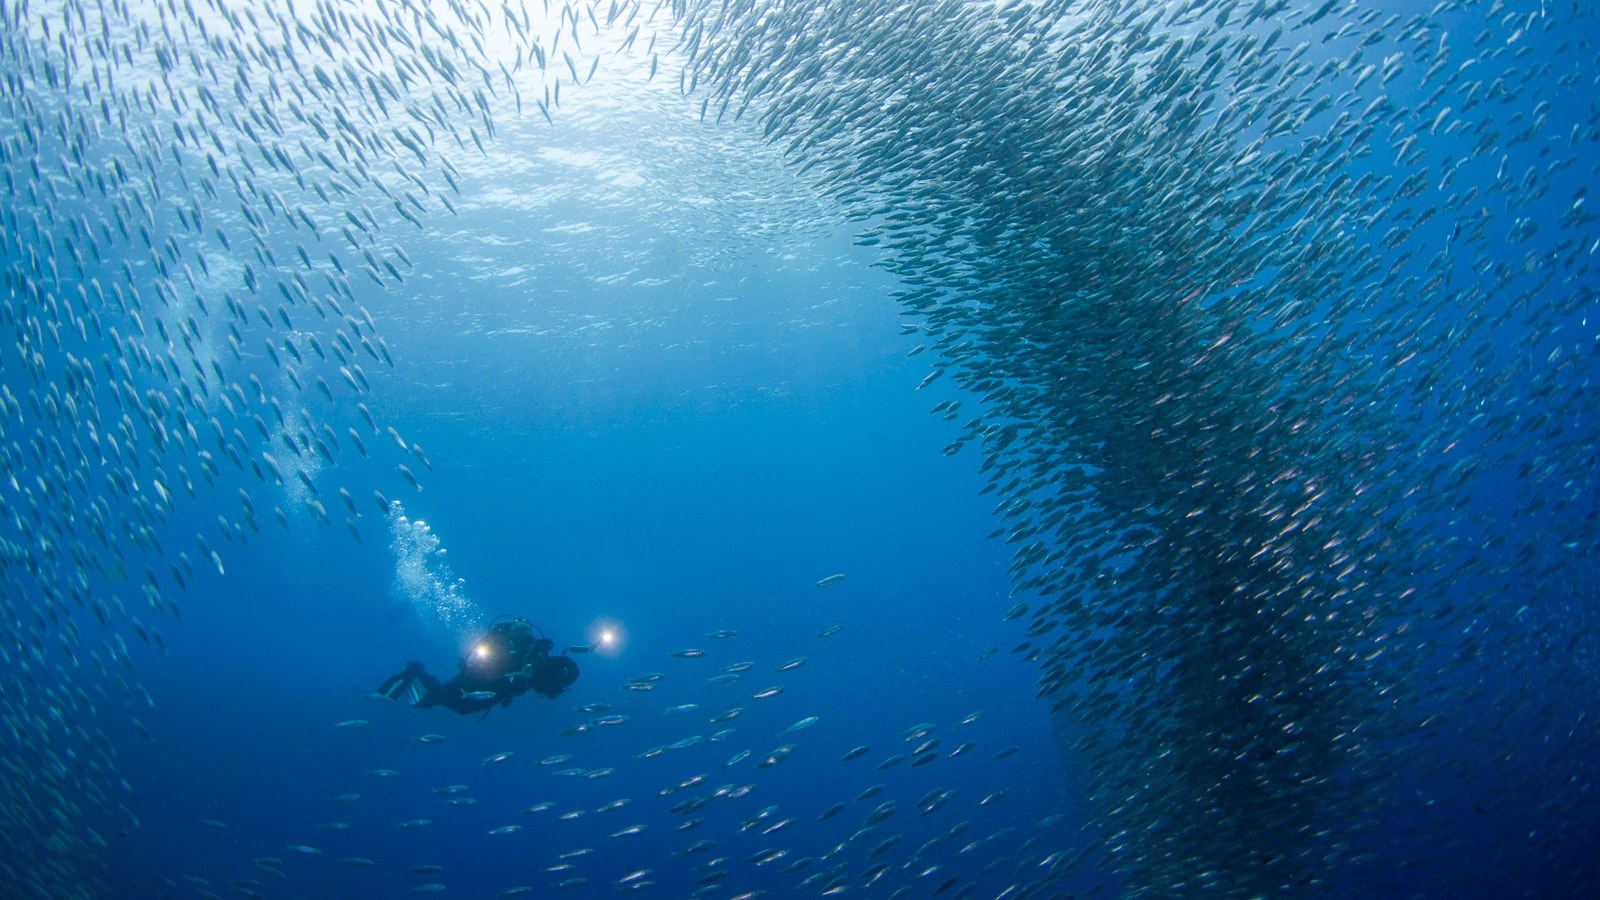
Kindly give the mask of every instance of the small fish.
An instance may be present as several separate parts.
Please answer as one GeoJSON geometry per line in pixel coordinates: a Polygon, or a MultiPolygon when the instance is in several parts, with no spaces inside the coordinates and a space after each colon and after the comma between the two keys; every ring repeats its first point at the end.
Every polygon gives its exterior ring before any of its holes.
{"type": "Polygon", "coordinates": [[[723,668],[723,672],[728,673],[738,673],[743,672],[753,667],[755,663],[752,661],[742,661],[728,665],[723,668]]]}
{"type": "Polygon", "coordinates": [[[367,719],[352,719],[336,723],[335,728],[356,728],[363,727],[369,724],[367,719]]]}
{"type": "Polygon", "coordinates": [[[431,820],[419,818],[403,821],[397,826],[406,830],[413,830],[425,827],[431,824],[431,820]]]}
{"type": "Polygon", "coordinates": [[[869,826],[877,824],[889,818],[895,811],[897,803],[891,799],[883,802],[872,810],[863,821],[863,826],[869,826]]]}
{"type": "Polygon", "coordinates": [[[752,695],[752,699],[766,699],[779,695],[783,690],[783,686],[774,686],[758,692],[752,695]]]}
{"type": "Polygon", "coordinates": [[[739,679],[739,675],[731,673],[722,673],[708,678],[707,681],[714,684],[724,684],[731,683],[739,679]]]}
{"type": "Polygon", "coordinates": [[[730,629],[722,629],[707,633],[706,637],[710,639],[730,639],[738,636],[738,631],[730,629]]]}
{"type": "Polygon", "coordinates": [[[928,793],[917,805],[922,815],[927,815],[937,811],[958,793],[955,789],[937,789],[928,793]]]}
{"type": "Polygon", "coordinates": [[[510,751],[503,751],[494,754],[484,759],[482,764],[486,766],[506,761],[514,756],[514,752],[510,751]]]}
{"type": "Polygon", "coordinates": [[[474,691],[463,691],[461,695],[462,699],[474,702],[479,702],[493,699],[496,695],[495,691],[481,690],[474,691]]]}
{"type": "Polygon", "coordinates": [[[315,847],[307,845],[295,844],[290,844],[286,846],[294,852],[306,855],[321,855],[322,851],[315,847]]]}
{"type": "Polygon", "coordinates": [[[764,865],[786,857],[789,852],[785,849],[768,849],[760,852],[748,858],[745,862],[755,865],[764,865]]]}
{"type": "Polygon", "coordinates": [[[540,812],[546,811],[554,807],[553,801],[542,801],[531,806],[525,808],[521,810],[522,814],[527,815],[536,814],[540,812]]]}
{"type": "Polygon", "coordinates": [[[842,630],[842,625],[834,625],[825,629],[817,634],[817,639],[821,639],[833,636],[842,630]]]}
{"type": "Polygon", "coordinates": [[[691,712],[699,708],[698,703],[683,703],[666,708],[663,713],[670,714],[674,714],[691,712]]]}
{"type": "Polygon", "coordinates": [[[740,715],[743,711],[743,707],[734,707],[724,712],[713,716],[708,721],[712,723],[718,723],[730,720],[740,715]]]}
{"type": "Polygon", "coordinates": [[[639,834],[646,830],[645,824],[635,824],[608,835],[612,838],[639,834]]]}
{"type": "Polygon", "coordinates": [[[828,587],[839,584],[845,580],[846,575],[842,573],[838,573],[822,578],[815,583],[817,587],[822,588],[828,587]]]}
{"type": "Polygon", "coordinates": [[[781,673],[793,670],[805,664],[807,660],[804,656],[787,661],[776,669],[776,673],[781,673]]]}
{"type": "Polygon", "coordinates": [[[491,836],[497,836],[513,834],[523,829],[522,826],[517,824],[510,824],[491,829],[486,833],[491,836]]]}
{"type": "Polygon", "coordinates": [[[370,868],[376,865],[374,861],[368,858],[356,857],[346,857],[340,859],[339,862],[345,865],[361,868],[370,868]]]}
{"type": "Polygon", "coordinates": [[[846,752],[841,758],[841,761],[850,761],[858,758],[870,752],[870,745],[859,745],[846,752]]]}
{"type": "Polygon", "coordinates": [[[705,654],[704,650],[691,648],[671,652],[672,657],[685,659],[702,658],[705,654]]]}
{"type": "Polygon", "coordinates": [[[818,716],[813,715],[802,718],[782,731],[781,734],[789,734],[803,730],[816,724],[819,720],[818,716]]]}
{"type": "Polygon", "coordinates": [[[415,738],[415,742],[426,744],[437,744],[445,741],[445,736],[437,734],[426,734],[415,738]]]}

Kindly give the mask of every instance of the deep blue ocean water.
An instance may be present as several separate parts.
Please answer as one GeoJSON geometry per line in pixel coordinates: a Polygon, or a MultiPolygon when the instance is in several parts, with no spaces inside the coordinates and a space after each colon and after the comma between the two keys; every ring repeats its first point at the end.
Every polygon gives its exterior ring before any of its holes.
{"type": "MultiPolygon", "coordinates": [[[[487,153],[460,156],[458,213],[429,208],[416,226],[387,221],[381,245],[405,253],[404,279],[349,279],[395,364],[361,356],[378,431],[366,429],[332,367],[306,363],[338,389],[336,402],[294,390],[254,336],[228,375],[300,399],[307,420],[334,424],[337,465],[302,456],[332,523],[316,524],[293,477],[282,488],[223,462],[216,483],[179,498],[152,555],[118,534],[128,559],[150,558],[162,584],[180,551],[191,561],[178,619],[138,608],[139,573],[95,585],[161,629],[163,650],[78,613],[85,646],[125,639],[129,667],[77,685],[102,702],[126,809],[74,809],[72,818],[104,838],[105,896],[392,897],[436,885],[443,896],[608,894],[640,888],[685,897],[717,870],[728,874],[713,896],[790,895],[807,874],[840,864],[852,892],[992,896],[1046,879],[1044,896],[1116,895],[1124,885],[1100,863],[1127,835],[1107,834],[1087,799],[1098,785],[1070,744],[1092,732],[1040,699],[1027,618],[1005,619],[1015,603],[1040,599],[1013,586],[1012,551],[978,444],[950,453],[980,402],[934,372],[948,365],[895,296],[903,287],[864,222],[744,123],[713,124],[662,80],[639,85],[643,57],[567,95],[551,123],[532,110],[499,119],[487,153]],[[377,684],[413,658],[446,677],[493,617],[526,616],[561,646],[586,646],[611,629],[616,645],[578,656],[580,680],[554,701],[529,694],[480,718],[372,699],[377,684]],[[217,518],[239,519],[238,491],[249,491],[258,529],[219,532],[217,518]],[[932,738],[939,756],[913,768],[912,751],[932,738]],[[192,539],[198,533],[226,564],[220,575],[192,539]],[[894,812],[866,832],[863,820],[892,800],[894,812]],[[395,472],[397,460],[417,473],[420,491],[395,472]],[[371,458],[343,437],[357,428],[371,458]]],[[[1504,157],[1552,187],[1516,208],[1556,246],[1492,240],[1430,269],[1432,254],[1467,243],[1471,216],[1441,216],[1405,235],[1412,257],[1372,256],[1418,282],[1372,302],[1370,322],[1432,353],[1440,336],[1469,332],[1483,353],[1443,359],[1414,443],[1372,450],[1438,476],[1406,500],[1431,532],[1406,539],[1472,576],[1452,581],[1417,564],[1423,595],[1392,598],[1424,660],[1392,702],[1429,728],[1381,735],[1386,765],[1371,802],[1385,813],[1323,889],[1342,896],[1584,896],[1599,883],[1594,690],[1600,679],[1600,633],[1595,627],[1594,385],[1599,374],[1593,270],[1541,281],[1541,265],[1593,256],[1594,224],[1575,214],[1594,182],[1595,111],[1566,86],[1554,108],[1503,98],[1507,134],[1538,118],[1543,132],[1573,135],[1566,148],[1510,147],[1504,157]],[[1528,426],[1438,447],[1426,429],[1474,417],[1528,426]],[[1476,284],[1490,297],[1479,306],[1449,306],[1476,284]]],[[[1526,33],[1538,53],[1479,63],[1514,75],[1537,57],[1594,59],[1594,16],[1573,11],[1571,30],[1526,33]]],[[[1505,192],[1502,162],[1474,156],[1455,165],[1457,184],[1505,192]]],[[[1422,136],[1435,158],[1471,157],[1473,135],[1422,136]]],[[[1349,160],[1348,174],[1406,177],[1386,156],[1349,160]]],[[[227,360],[223,332],[208,320],[197,357],[227,360]]],[[[285,261],[304,237],[279,229],[266,242],[285,261]]],[[[133,281],[149,296],[171,280],[141,264],[133,281]]],[[[1390,89],[1402,105],[1425,95],[1409,73],[1390,89]]],[[[1385,691],[1370,712],[1374,731],[1393,713],[1385,691]]],[[[1497,12],[1496,39],[1523,21],[1497,12]]],[[[20,396],[32,383],[5,371],[20,396]]]]}
{"type": "MultiPolygon", "coordinates": [[[[481,627],[501,612],[528,617],[561,645],[590,643],[602,621],[623,635],[615,651],[580,657],[580,681],[554,702],[529,694],[481,719],[363,698],[409,658],[447,676],[478,631],[449,622],[433,593],[398,585],[393,531],[371,498],[357,497],[361,538],[298,518],[289,533],[265,516],[249,547],[228,547],[226,578],[201,572],[167,655],[143,674],[157,707],[141,715],[155,741],[124,744],[124,772],[140,794],[142,826],[112,844],[112,869],[125,885],[155,890],[149,876],[198,876],[217,886],[259,876],[253,858],[280,857],[291,896],[385,895],[435,881],[462,897],[586,876],[596,891],[643,867],[672,895],[693,882],[691,867],[719,854],[734,857],[729,886],[780,891],[797,876],[768,874],[744,860],[768,847],[793,847],[790,859],[826,851],[872,808],[892,798],[906,851],[966,819],[965,845],[1010,825],[1014,847],[1052,813],[1061,820],[1036,831],[1060,850],[1085,846],[1045,709],[1029,699],[1035,670],[1009,656],[1023,630],[1000,619],[1010,604],[1005,545],[984,538],[993,529],[974,454],[940,455],[957,428],[926,411],[956,393],[938,382],[919,392],[928,357],[908,359],[885,277],[842,219],[778,225],[777,247],[719,245],[715,235],[690,251],[718,254],[717,268],[689,264],[668,251],[631,267],[630,280],[665,282],[646,290],[588,285],[571,248],[543,249],[542,228],[586,220],[579,210],[498,221],[466,212],[451,243],[471,246],[476,232],[522,234],[542,280],[516,291],[497,287],[493,270],[449,259],[424,240],[408,242],[420,274],[387,296],[386,337],[399,365],[375,381],[369,406],[429,455],[420,494],[390,476],[384,490],[436,536],[441,550],[425,555],[429,586],[458,579],[481,627]],[[916,747],[902,733],[927,722],[946,750],[970,740],[970,753],[915,769],[874,767],[916,747]],[[670,804],[721,785],[754,785],[746,797],[712,801],[698,830],[680,834],[670,804]],[[605,703],[628,722],[568,737],[561,731],[596,717],[576,707],[605,703]],[[725,728],[729,738],[641,760],[643,751],[725,728]],[[936,788],[958,792],[940,814],[919,817],[914,804],[936,788]],[[706,858],[670,855],[700,835],[720,839],[706,858]],[[476,804],[453,808],[434,790],[459,783],[476,804]],[[572,874],[546,874],[563,853],[588,848],[572,874]],[[726,664],[756,663],[733,684],[708,683],[726,664]],[[654,671],[662,676],[651,692],[624,691],[627,681],[654,671]],[[762,757],[790,742],[795,749],[780,765],[757,770],[762,757]],[[570,767],[614,770],[595,780],[552,775],[570,767]],[[790,834],[761,837],[760,828],[793,816],[790,834]],[[850,808],[823,826],[816,817],[837,800],[850,808]],[[812,714],[819,723],[787,737],[783,729],[812,714]],[[745,713],[721,725],[707,719],[735,706],[745,713]],[[705,785],[658,797],[695,774],[705,785]],[[423,863],[447,866],[427,878],[407,873],[423,863]],[[849,763],[839,757],[862,743],[872,751],[849,763]],[[340,865],[344,856],[373,860],[371,869],[340,865]],[[706,650],[698,660],[670,656],[685,647],[706,650]],[[457,278],[481,281],[463,294],[450,287],[457,278]],[[878,798],[853,799],[874,783],[885,786],[878,798]],[[773,685],[784,692],[764,701],[750,695],[773,685]],[[555,807],[529,816],[518,812],[544,800],[555,807]],[[759,829],[736,830],[771,806],[759,829]],[[803,656],[802,667],[776,675],[777,666],[803,656]],[[642,834],[607,837],[637,823],[642,834]]],[[[667,241],[624,208],[613,213],[608,238],[640,255],[667,241]]],[[[948,859],[945,873],[974,875],[999,854],[948,859]]],[[[577,132],[551,142],[607,140],[577,132]]],[[[604,254],[582,267],[606,275],[604,254]]]]}

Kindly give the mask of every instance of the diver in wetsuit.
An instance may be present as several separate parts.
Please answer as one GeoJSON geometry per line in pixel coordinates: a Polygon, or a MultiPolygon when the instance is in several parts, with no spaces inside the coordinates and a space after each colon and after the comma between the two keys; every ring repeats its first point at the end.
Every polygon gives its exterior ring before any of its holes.
{"type": "Polygon", "coordinates": [[[489,630],[459,662],[459,672],[444,683],[425,671],[422,662],[410,661],[401,672],[386,679],[376,692],[392,699],[407,698],[415,708],[444,706],[462,715],[488,710],[497,705],[508,705],[513,698],[531,689],[549,698],[555,698],[574,683],[579,673],[576,663],[566,655],[550,656],[554,643],[542,634],[534,636],[535,627],[520,617],[502,616],[496,619],[489,630]]]}

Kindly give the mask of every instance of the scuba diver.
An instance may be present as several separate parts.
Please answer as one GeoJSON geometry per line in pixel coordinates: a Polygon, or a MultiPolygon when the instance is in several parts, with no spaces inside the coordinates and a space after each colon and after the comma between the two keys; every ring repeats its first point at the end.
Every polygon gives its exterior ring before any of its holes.
{"type": "Polygon", "coordinates": [[[566,655],[550,656],[554,643],[535,628],[526,619],[503,614],[495,619],[488,632],[474,644],[469,654],[458,661],[459,673],[444,683],[425,671],[422,662],[410,661],[403,670],[384,681],[376,692],[392,700],[404,697],[416,708],[444,706],[460,714],[486,712],[497,705],[509,705],[513,698],[531,689],[552,700],[573,684],[580,673],[575,662],[566,655]]]}

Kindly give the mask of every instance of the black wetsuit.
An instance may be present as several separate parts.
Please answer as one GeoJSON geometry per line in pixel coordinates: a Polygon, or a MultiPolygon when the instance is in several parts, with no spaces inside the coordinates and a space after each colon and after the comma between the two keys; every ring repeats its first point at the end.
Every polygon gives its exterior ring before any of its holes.
{"type": "Polygon", "coordinates": [[[393,699],[408,695],[414,707],[424,708],[443,706],[461,714],[481,712],[498,705],[508,705],[512,699],[532,689],[549,698],[555,698],[577,679],[577,665],[567,656],[549,656],[553,643],[547,639],[534,640],[530,633],[497,624],[459,664],[459,673],[443,683],[425,670],[420,662],[412,662],[401,672],[385,680],[377,691],[393,699]]]}

